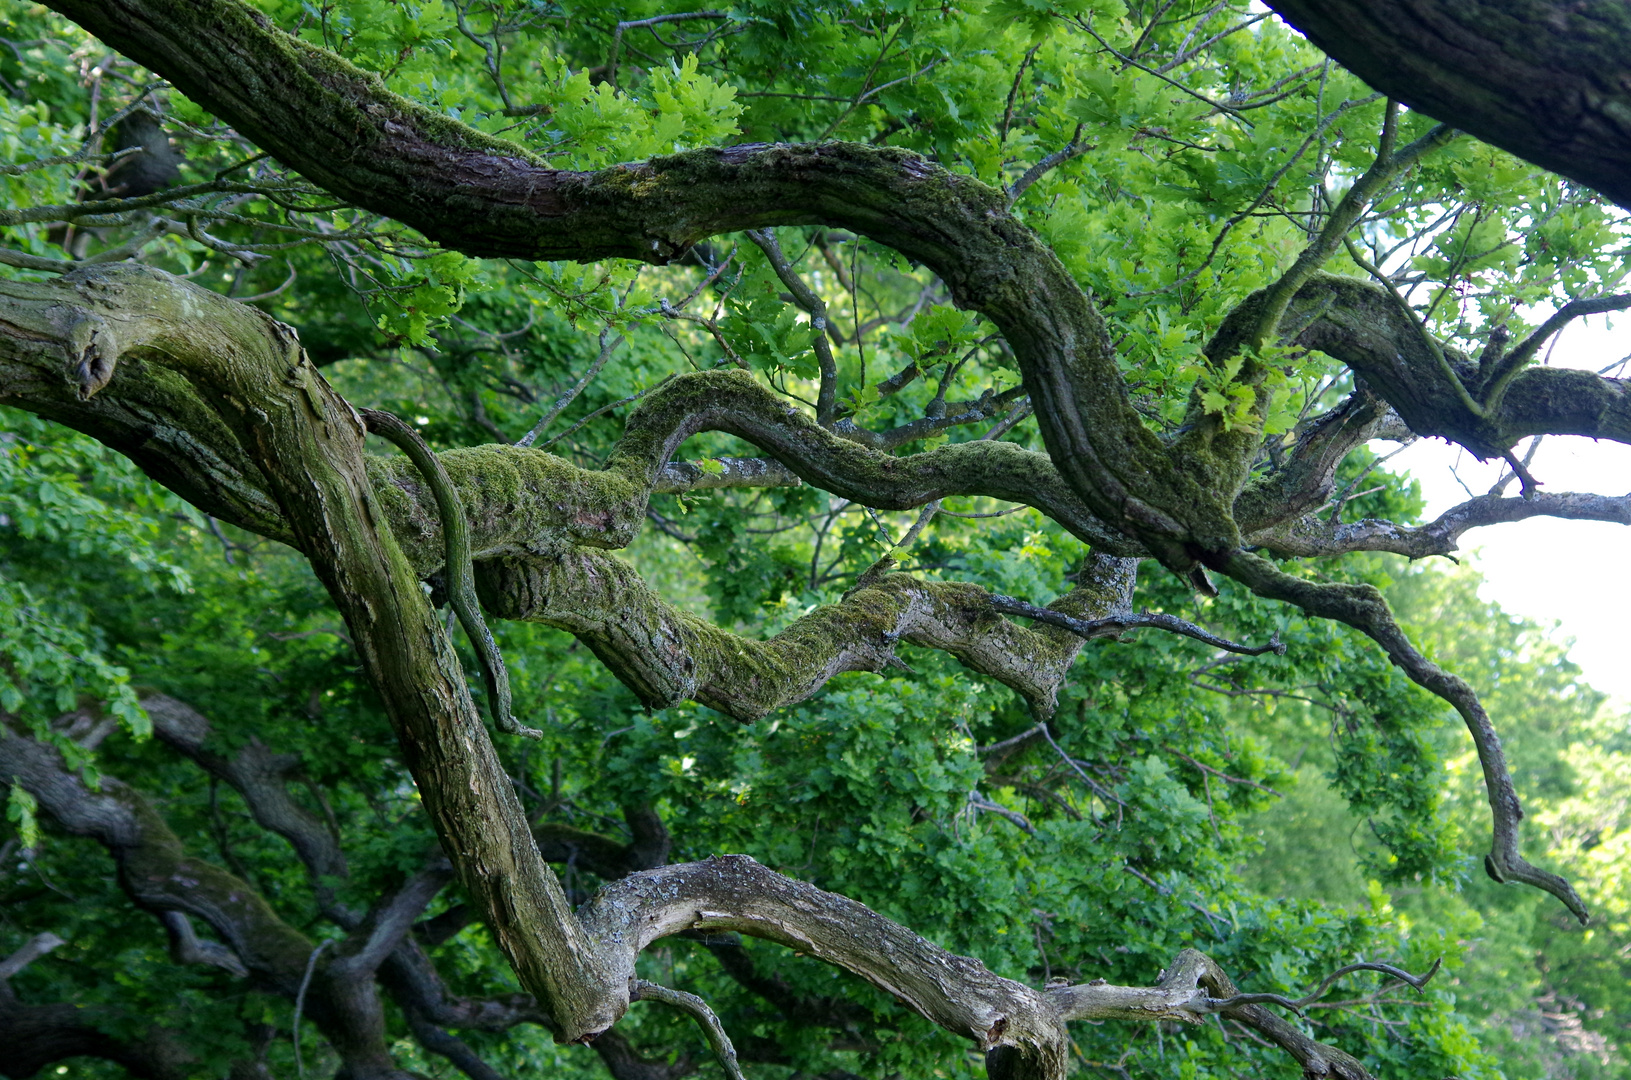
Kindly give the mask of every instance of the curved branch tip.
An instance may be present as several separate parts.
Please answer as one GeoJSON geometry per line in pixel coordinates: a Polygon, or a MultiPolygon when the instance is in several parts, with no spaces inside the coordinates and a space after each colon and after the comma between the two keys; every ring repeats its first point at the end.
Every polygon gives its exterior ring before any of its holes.
{"type": "Polygon", "coordinates": [[[700,1027],[729,1080],[745,1080],[733,1046],[719,1019],[701,997],[640,979],[631,980],[630,1001],[647,1000],[658,1001],[690,1014],[700,1027]]]}

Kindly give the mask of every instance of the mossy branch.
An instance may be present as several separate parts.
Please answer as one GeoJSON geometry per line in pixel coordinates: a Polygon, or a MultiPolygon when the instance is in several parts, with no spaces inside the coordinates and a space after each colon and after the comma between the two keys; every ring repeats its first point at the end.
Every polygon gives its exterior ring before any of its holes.
{"type": "MultiPolygon", "coordinates": [[[[1058,689],[1087,637],[1112,636],[1127,626],[1113,620],[1083,635],[1049,625],[1029,631],[999,616],[987,591],[971,584],[924,581],[901,573],[868,574],[840,603],[818,608],[766,641],[736,635],[670,605],[655,594],[631,567],[611,555],[578,547],[547,555],[497,560],[478,565],[477,586],[489,611],[500,617],[539,622],[572,632],[651,709],[694,700],[746,722],[809,697],[841,671],[883,671],[895,663],[895,648],[902,642],[946,650],[973,670],[991,676],[1021,694],[1040,717],[1052,715],[1058,689]]],[[[1126,612],[1137,560],[1091,555],[1071,592],[1043,610],[1091,620],[1126,612]]]]}
{"type": "Polygon", "coordinates": [[[433,491],[445,544],[445,579],[450,603],[477,653],[486,685],[492,717],[499,731],[540,740],[543,732],[520,724],[512,714],[510,685],[503,659],[482,614],[473,581],[469,527],[459,497],[445,468],[414,430],[389,412],[367,409],[360,412],[370,432],[381,436],[401,448],[433,491]]]}

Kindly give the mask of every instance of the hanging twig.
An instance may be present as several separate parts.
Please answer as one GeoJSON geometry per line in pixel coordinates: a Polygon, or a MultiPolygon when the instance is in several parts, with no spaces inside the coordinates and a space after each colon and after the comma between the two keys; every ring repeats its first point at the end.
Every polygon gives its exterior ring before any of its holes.
{"type": "Polygon", "coordinates": [[[298,989],[294,1007],[291,1036],[298,1077],[303,1080],[304,1072],[300,1045],[300,1025],[305,997],[310,984],[318,957],[329,945],[333,943],[333,939],[325,939],[314,948],[309,956],[302,980],[298,989]]]}
{"type": "Polygon", "coordinates": [[[631,1001],[646,1000],[658,1001],[686,1012],[698,1023],[727,1077],[731,1080],[745,1080],[733,1046],[718,1017],[700,997],[641,979],[634,979],[630,996],[631,1001]]]}

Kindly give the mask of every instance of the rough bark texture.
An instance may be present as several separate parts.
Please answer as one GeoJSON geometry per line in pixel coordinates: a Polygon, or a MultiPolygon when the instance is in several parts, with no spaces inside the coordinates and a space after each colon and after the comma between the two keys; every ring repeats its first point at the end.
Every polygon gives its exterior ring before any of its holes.
{"type": "MultiPolygon", "coordinates": [[[[1208,348],[1214,362],[1282,333],[1350,364],[1367,386],[1341,410],[1304,433],[1278,476],[1249,483],[1256,434],[1200,414],[1171,441],[1148,431],[1132,406],[1098,310],[1045,245],[1007,212],[1005,195],[900,150],[838,143],[708,149],[585,174],[546,169],[524,152],[388,93],[376,78],[284,34],[237,0],[56,0],[55,8],[161,74],[315,183],[469,254],[584,260],[616,256],[663,263],[713,233],[779,224],[829,224],[852,229],[930,267],[960,303],[990,317],[1015,352],[1049,452],[1046,458],[998,443],[964,444],[902,459],[836,436],[737,375],[693,375],[647,398],[605,471],[587,472],[537,450],[491,446],[441,455],[471,525],[491,609],[570,628],[653,705],[692,697],[748,718],[800,698],[838,671],[884,665],[900,639],[936,646],[1021,690],[1044,715],[1080,638],[1003,621],[979,589],[870,573],[849,596],[766,642],[745,642],[666,606],[602,549],[626,544],[642,521],[648,494],[674,478],[667,459],[688,434],[721,429],[748,439],[802,480],[875,507],[908,508],[957,492],[1029,502],[1107,552],[1056,612],[1105,615],[1123,602],[1133,556],[1148,555],[1187,576],[1207,565],[1273,597],[1362,629],[1416,680],[1461,709],[1483,760],[1497,824],[1490,873],[1540,884],[1583,912],[1568,885],[1525,864],[1516,848],[1517,804],[1494,731],[1472,691],[1412,649],[1373,590],[1305,582],[1242,550],[1242,540],[1309,546],[1300,518],[1327,496],[1341,455],[1395,422],[1496,455],[1524,435],[1550,430],[1631,440],[1623,382],[1533,368],[1488,388],[1465,357],[1434,347],[1376,287],[1313,273],[1337,242],[1323,236],[1278,284],[1244,302],[1208,348]]],[[[1086,986],[1043,992],[1002,979],[861,907],[736,857],[631,873],[577,913],[539,852],[572,837],[534,837],[472,702],[455,654],[420,585],[441,560],[440,523],[415,473],[366,456],[360,418],[323,380],[288,329],[217,295],[144,267],[92,267],[45,285],[0,284],[0,372],[8,399],[102,438],[204,510],[297,546],[311,561],[349,626],[448,857],[521,978],[563,1041],[595,1040],[626,1012],[635,955],[657,937],[686,930],[734,929],[798,947],[870,980],[934,1021],[977,1041],[994,1077],[1056,1080],[1066,1072],[1066,1022],[1073,1017],[1194,1020],[1222,1010],[1288,1050],[1311,1075],[1358,1080],[1364,1070],[1252,1004],[1231,1003],[1227,980],[1196,953],[1154,988],[1086,986]]],[[[416,956],[402,929],[445,871],[431,866],[365,914],[329,907],[352,935],[325,968],[371,994],[376,969],[416,1026],[454,1061],[461,1050],[436,1032],[464,1016],[416,956]]],[[[144,903],[200,916],[225,937],[251,972],[284,986],[310,953],[303,936],[148,875],[144,903]]],[[[343,867],[277,800],[275,757],[213,758],[185,716],[173,716],[167,740],[243,791],[263,824],[289,837],[314,876],[343,867]]],[[[132,802],[85,823],[92,800],[75,794],[47,806],[64,826],[97,835],[139,874],[180,858],[132,802]]],[[[390,1073],[359,996],[350,1044],[358,1076],[390,1073]]],[[[61,789],[47,762],[28,758],[29,784],[61,789]]],[[[1381,159],[1361,182],[1380,193],[1391,176],[1381,159]]]]}
{"type": "Polygon", "coordinates": [[[1072,488],[1098,518],[1141,542],[1162,562],[1187,572],[1199,551],[1227,551],[1239,543],[1229,509],[1246,469],[1237,452],[1214,458],[1205,444],[1221,432],[1211,423],[1189,436],[1183,454],[1169,453],[1131,406],[1101,315],[1051,251],[1007,210],[1007,195],[900,150],[840,143],[707,149],[589,173],[545,169],[513,145],[493,139],[387,92],[376,78],[281,32],[250,8],[233,0],[59,0],[55,7],[114,47],[170,78],[266,149],[343,198],[402,220],[446,245],[476,255],[585,260],[616,256],[663,263],[719,232],[786,224],[826,224],[853,229],[929,267],[947,284],[958,304],[981,311],[1000,328],[1019,361],[1051,458],[1072,488]]]}
{"type": "Polygon", "coordinates": [[[1623,206],[1631,206],[1631,8],[1613,0],[1270,0],[1269,6],[1339,62],[1377,89],[1412,107],[1545,168],[1593,187],[1623,206]]]}
{"type": "MultiPolygon", "coordinates": [[[[660,600],[628,566],[611,557],[579,548],[547,556],[487,563],[480,581],[484,606],[501,617],[541,622],[569,631],[587,644],[607,667],[654,709],[693,699],[741,720],[752,720],[809,696],[841,671],[882,671],[894,661],[895,648],[901,641],[945,650],[976,671],[992,676],[1022,694],[1040,717],[1053,714],[1057,691],[1086,639],[1055,627],[1022,628],[992,611],[991,594],[975,585],[920,581],[905,574],[881,574],[859,584],[840,604],[819,608],[768,640],[758,641],[727,632],[660,600]]],[[[1128,610],[1137,560],[1096,556],[1084,567],[1077,588],[1049,608],[1088,620],[1128,610]]]]}

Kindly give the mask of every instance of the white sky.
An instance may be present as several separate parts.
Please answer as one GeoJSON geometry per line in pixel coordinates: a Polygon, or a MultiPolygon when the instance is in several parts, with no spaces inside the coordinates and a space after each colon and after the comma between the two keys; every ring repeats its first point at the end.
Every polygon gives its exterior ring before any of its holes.
{"type": "MultiPolygon", "coordinates": [[[[1631,612],[1631,561],[1626,557],[1631,531],[1618,524],[1537,518],[1477,529],[1463,535],[1458,557],[1470,559],[1486,580],[1479,595],[1513,613],[1549,626],[1556,623],[1559,640],[1576,639],[1570,657],[1582,667],[1587,682],[1631,703],[1631,634],[1626,625],[1631,612]]],[[[1631,493],[1631,445],[1554,436],[1543,439],[1530,470],[1547,492],[1586,491],[1612,495],[1631,493]]],[[[1437,440],[1418,440],[1384,466],[1421,482],[1428,520],[1469,497],[1456,476],[1475,494],[1486,493],[1502,472],[1501,463],[1483,464],[1456,446],[1437,440]]],[[[1622,315],[1612,329],[1603,315],[1579,321],[1564,330],[1551,356],[1552,365],[1598,370],[1631,353],[1631,315],[1622,315]]],[[[1397,448],[1396,444],[1377,442],[1372,448],[1384,453],[1397,448]]],[[[1516,496],[1519,486],[1513,481],[1506,493],[1516,496]]]]}

